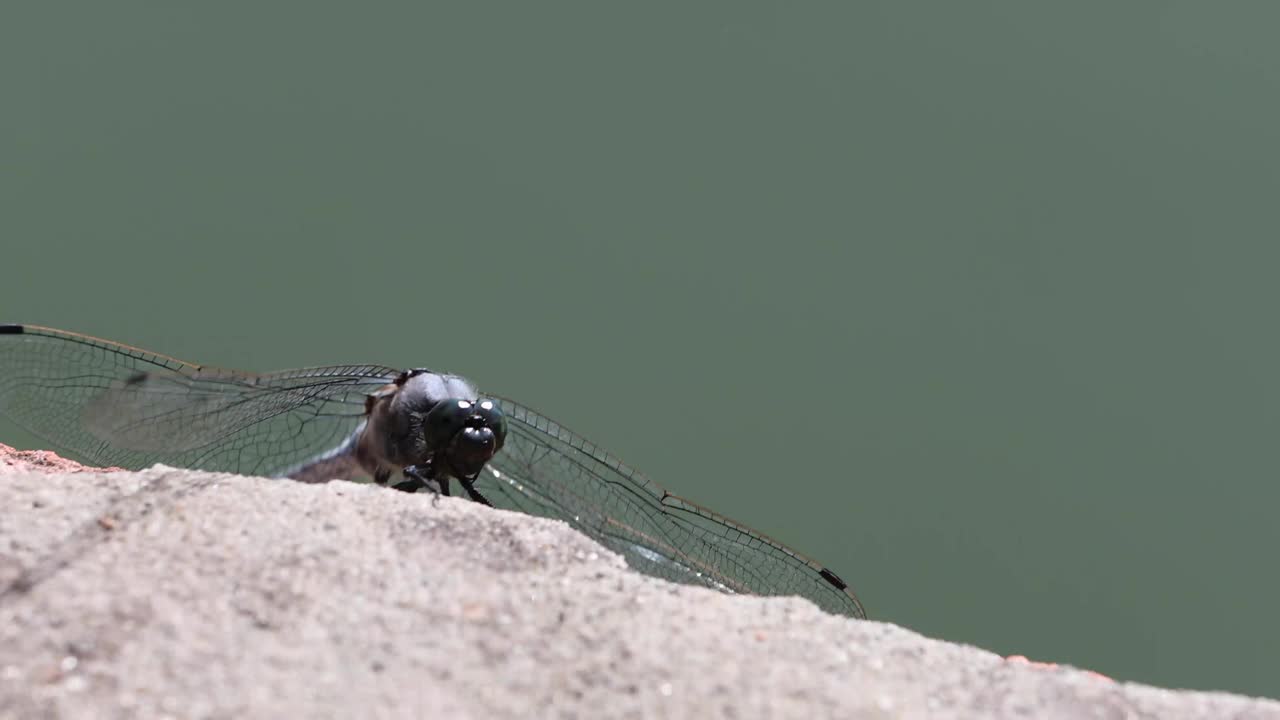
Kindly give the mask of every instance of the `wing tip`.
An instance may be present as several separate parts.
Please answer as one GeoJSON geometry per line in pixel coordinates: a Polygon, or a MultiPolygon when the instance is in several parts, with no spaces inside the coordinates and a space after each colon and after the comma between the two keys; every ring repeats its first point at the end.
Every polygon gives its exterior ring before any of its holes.
{"type": "Polygon", "coordinates": [[[866,619],[867,615],[864,607],[848,586],[840,577],[830,570],[826,568],[819,568],[819,575],[827,582],[838,590],[844,593],[847,598],[853,605],[853,615],[858,618],[862,619],[866,619]]]}
{"type": "Polygon", "coordinates": [[[25,330],[24,326],[20,324],[8,324],[0,323],[0,334],[23,334],[25,330]]]}
{"type": "Polygon", "coordinates": [[[845,590],[848,586],[842,579],[833,572],[826,568],[821,568],[818,573],[829,583],[840,590],[845,590]]]}

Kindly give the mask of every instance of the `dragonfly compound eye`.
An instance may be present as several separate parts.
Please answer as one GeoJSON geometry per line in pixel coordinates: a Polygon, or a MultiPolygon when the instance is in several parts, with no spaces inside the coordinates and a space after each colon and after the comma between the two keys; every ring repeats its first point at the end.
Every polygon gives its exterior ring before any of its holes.
{"type": "Polygon", "coordinates": [[[490,428],[494,433],[496,444],[494,451],[500,450],[503,446],[507,432],[507,422],[505,416],[493,400],[481,398],[474,405],[474,416],[480,420],[484,426],[490,428]]]}
{"type": "Polygon", "coordinates": [[[424,420],[424,435],[429,447],[441,453],[452,471],[461,477],[471,477],[477,474],[502,446],[505,440],[507,428],[505,417],[494,401],[485,399],[474,401],[451,399],[439,403],[428,412],[424,420]]]}
{"type": "Polygon", "coordinates": [[[461,399],[448,399],[438,403],[425,415],[423,429],[428,446],[434,449],[444,448],[449,444],[455,435],[466,427],[468,419],[473,415],[475,407],[472,402],[461,399]]]}

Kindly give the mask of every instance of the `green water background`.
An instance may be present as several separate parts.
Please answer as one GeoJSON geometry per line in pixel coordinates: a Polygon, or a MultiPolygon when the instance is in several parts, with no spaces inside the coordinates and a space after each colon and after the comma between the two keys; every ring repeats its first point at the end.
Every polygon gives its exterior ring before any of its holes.
{"type": "MultiPolygon", "coordinates": [[[[942,638],[1094,668],[1121,679],[1280,696],[1277,549],[1280,332],[1276,329],[1280,150],[1280,4],[1261,2],[598,3],[123,3],[7,3],[0,12],[0,319],[70,328],[206,363],[263,370],[342,361],[453,369],[564,421],[673,489],[779,538],[835,569],[855,587],[873,615],[942,638]]],[[[3,423],[0,441],[35,443],[3,423]]]]}

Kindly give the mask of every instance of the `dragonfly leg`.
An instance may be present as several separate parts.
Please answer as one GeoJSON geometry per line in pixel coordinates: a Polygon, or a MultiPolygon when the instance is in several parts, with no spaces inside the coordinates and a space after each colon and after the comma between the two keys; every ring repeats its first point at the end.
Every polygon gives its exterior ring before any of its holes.
{"type": "Polygon", "coordinates": [[[425,482],[417,479],[407,479],[407,480],[391,485],[391,488],[399,491],[411,493],[416,492],[417,490],[429,487],[425,482]]]}
{"type": "Polygon", "coordinates": [[[405,467],[402,471],[406,480],[391,487],[406,492],[415,492],[421,489],[428,489],[432,494],[432,505],[437,506],[440,496],[450,496],[449,480],[447,476],[437,476],[431,464],[430,458],[425,463],[418,465],[412,465],[405,467]]]}
{"type": "Polygon", "coordinates": [[[472,500],[486,506],[492,507],[492,503],[485,498],[479,491],[474,488],[475,477],[470,479],[460,479],[460,483],[469,496],[472,500]]]}
{"type": "Polygon", "coordinates": [[[406,492],[415,492],[422,489],[426,489],[437,495],[450,496],[449,478],[436,476],[429,463],[425,465],[412,465],[405,467],[402,471],[406,479],[392,486],[394,489],[406,492]]]}

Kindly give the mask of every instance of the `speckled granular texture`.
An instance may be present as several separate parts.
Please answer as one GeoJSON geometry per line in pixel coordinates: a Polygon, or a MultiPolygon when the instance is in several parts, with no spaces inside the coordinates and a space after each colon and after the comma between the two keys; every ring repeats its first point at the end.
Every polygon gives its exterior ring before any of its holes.
{"type": "Polygon", "coordinates": [[[54,452],[43,450],[18,450],[0,442],[0,475],[13,474],[21,472],[83,472],[88,471],[105,472],[120,471],[120,468],[94,468],[85,466],[77,462],[60,457],[54,452]]]}
{"type": "Polygon", "coordinates": [[[766,717],[921,718],[1280,718],[1280,703],[1219,694],[1168,691],[1103,681],[1076,670],[1039,670],[974,648],[935,641],[892,625],[827,616],[803,600],[736,597],[671,585],[628,572],[620,560],[561,524],[483,508],[475,504],[340,482],[312,485],[156,468],[143,473],[13,474],[0,481],[0,718],[212,718],[766,717]]]}

